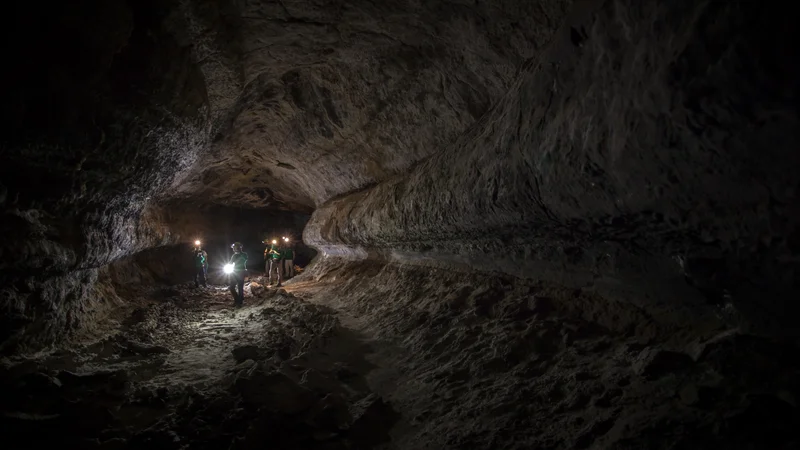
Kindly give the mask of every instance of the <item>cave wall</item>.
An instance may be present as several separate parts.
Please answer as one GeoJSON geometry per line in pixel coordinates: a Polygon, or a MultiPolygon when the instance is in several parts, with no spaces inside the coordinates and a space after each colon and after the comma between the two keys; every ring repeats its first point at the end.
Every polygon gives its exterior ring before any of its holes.
{"type": "MultiPolygon", "coordinates": [[[[19,343],[25,328],[35,335],[33,323],[52,323],[52,330],[72,327],[89,308],[92,287],[111,264],[149,249],[178,244],[193,230],[182,228],[168,206],[175,202],[292,210],[307,213],[324,201],[402,173],[460,134],[507,90],[522,62],[536,55],[568,9],[570,1],[517,2],[469,5],[449,2],[398,2],[379,6],[368,0],[326,5],[315,1],[281,2],[87,0],[73,5],[16,5],[4,29],[11,68],[0,73],[3,86],[0,116],[4,132],[0,134],[0,211],[5,239],[0,245],[3,337],[19,343]]],[[[47,331],[40,340],[55,343],[56,335],[47,331]]]]}
{"type": "Polygon", "coordinates": [[[91,315],[104,309],[98,277],[104,265],[146,248],[169,243],[174,240],[154,204],[163,197],[174,177],[193,163],[208,137],[206,89],[188,46],[179,42],[172,32],[175,18],[170,16],[170,2],[129,2],[119,0],[82,2],[68,5],[16,5],[4,30],[9,46],[7,55],[12,67],[1,74],[4,87],[0,109],[3,131],[0,135],[0,192],[0,213],[4,238],[0,246],[0,272],[3,351],[17,345],[21,339],[55,342],[59,334],[91,320],[91,315]]]}
{"type": "Polygon", "coordinates": [[[409,172],[352,195],[337,198],[316,209],[304,238],[328,257],[365,258],[503,272],[522,277],[547,279],[624,298],[676,320],[694,315],[730,313],[737,325],[794,334],[797,308],[798,180],[794,172],[800,161],[797,104],[798,75],[796,27],[780,8],[749,2],[641,2],[618,0],[578,2],[548,50],[527,65],[505,97],[469,131],[409,172]]]}
{"type": "MultiPolygon", "coordinates": [[[[113,242],[93,236],[88,249],[96,257],[94,261],[82,259],[88,256],[68,252],[57,237],[48,238],[46,228],[39,234],[22,234],[17,241],[4,241],[4,255],[17,255],[3,260],[1,296],[2,302],[0,351],[8,353],[45,347],[73,336],[85,337],[130,296],[160,285],[186,283],[193,279],[192,247],[195,239],[202,238],[209,253],[212,271],[217,271],[231,255],[230,244],[235,241],[245,242],[253,269],[263,268],[261,239],[266,230],[299,235],[308,218],[306,214],[282,211],[254,210],[167,203],[160,206],[146,207],[133,226],[126,221],[126,217],[109,217],[111,223],[130,245],[119,249],[111,248],[113,242]]],[[[218,276],[214,281],[223,282],[218,276]]]]}
{"type": "MultiPolygon", "coordinates": [[[[170,206],[218,204],[308,212],[320,205],[305,233],[305,240],[329,257],[371,258],[442,267],[497,271],[613,293],[667,315],[719,314],[721,309],[771,320],[793,312],[798,244],[795,167],[797,163],[797,65],[793,23],[776,8],[748,2],[556,1],[482,3],[424,2],[321,4],[317,2],[88,1],[42,9],[22,4],[6,32],[12,69],[3,72],[2,115],[0,188],[3,240],[0,244],[0,277],[4,336],[17,343],[21,331],[75,326],[107,265],[149,249],[180,244],[196,236],[191,211],[170,206]],[[43,33],[33,33],[30,23],[40,23],[43,33]]],[[[56,339],[48,330],[42,342],[56,339]]]]}

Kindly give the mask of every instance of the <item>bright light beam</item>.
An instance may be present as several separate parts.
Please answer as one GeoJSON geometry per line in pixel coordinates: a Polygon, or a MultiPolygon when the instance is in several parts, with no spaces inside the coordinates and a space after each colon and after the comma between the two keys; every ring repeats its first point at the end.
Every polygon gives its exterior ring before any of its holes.
{"type": "Polygon", "coordinates": [[[233,273],[234,267],[235,266],[231,263],[229,263],[224,266],[223,270],[225,274],[229,274],[233,273]]]}

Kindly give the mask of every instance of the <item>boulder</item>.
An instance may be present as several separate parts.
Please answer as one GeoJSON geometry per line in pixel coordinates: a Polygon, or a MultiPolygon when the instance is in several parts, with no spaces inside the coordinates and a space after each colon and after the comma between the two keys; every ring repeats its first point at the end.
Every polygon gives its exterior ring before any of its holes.
{"type": "Polygon", "coordinates": [[[342,395],[333,393],[327,395],[310,409],[308,415],[310,423],[314,426],[328,430],[341,430],[346,429],[353,420],[353,418],[349,410],[349,405],[342,395]]]}
{"type": "Polygon", "coordinates": [[[261,284],[257,282],[251,282],[250,285],[250,289],[251,293],[253,296],[258,297],[262,295],[266,292],[266,288],[261,284]]]}
{"type": "Polygon", "coordinates": [[[238,378],[234,385],[246,403],[255,404],[276,412],[288,414],[297,414],[307,410],[315,403],[318,397],[311,391],[297,384],[285,375],[279,372],[266,373],[259,370],[254,370],[246,375],[238,378]]]}
{"type": "Polygon", "coordinates": [[[327,393],[332,393],[345,394],[347,391],[337,379],[326,376],[318,370],[310,369],[303,373],[300,383],[303,386],[313,391],[324,394],[327,393]]]}
{"type": "Polygon", "coordinates": [[[390,405],[374,394],[371,395],[357,403],[351,408],[351,414],[356,418],[348,431],[348,439],[355,443],[359,448],[372,448],[390,440],[389,431],[400,417],[398,413],[394,411],[390,405]]]}
{"type": "Polygon", "coordinates": [[[245,360],[237,364],[234,368],[229,370],[234,372],[247,371],[251,369],[255,366],[256,366],[256,362],[254,360],[250,359],[245,359],[245,360]]]}

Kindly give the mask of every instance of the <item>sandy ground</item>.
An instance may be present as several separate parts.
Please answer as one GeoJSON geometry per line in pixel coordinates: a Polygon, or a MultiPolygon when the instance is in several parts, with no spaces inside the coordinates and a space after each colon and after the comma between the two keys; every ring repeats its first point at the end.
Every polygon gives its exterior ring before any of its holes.
{"type": "Polygon", "coordinates": [[[276,290],[249,283],[244,308],[234,309],[228,291],[220,286],[203,289],[183,286],[155,289],[128,305],[116,334],[99,342],[28,360],[5,361],[1,373],[4,381],[2,431],[16,449],[56,444],[78,448],[229,449],[571,449],[798,448],[793,426],[798,423],[799,366],[785,361],[800,361],[796,347],[711,326],[704,330],[665,323],[632,306],[611,303],[593,294],[496,276],[482,276],[370,263],[324,265],[276,290]]]}

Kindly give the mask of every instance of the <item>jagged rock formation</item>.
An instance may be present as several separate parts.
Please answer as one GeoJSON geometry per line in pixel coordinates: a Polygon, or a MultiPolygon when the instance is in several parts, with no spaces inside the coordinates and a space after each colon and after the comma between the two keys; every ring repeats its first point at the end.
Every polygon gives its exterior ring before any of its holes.
{"type": "MultiPolygon", "coordinates": [[[[4,29],[12,68],[2,71],[0,150],[0,351],[11,357],[85,342],[129,329],[118,322],[138,300],[179,306],[191,295],[173,285],[187,281],[186,245],[199,236],[212,245],[213,260],[223,260],[230,241],[241,240],[254,257],[264,233],[298,233],[313,211],[302,237],[321,254],[297,282],[292,301],[334,306],[311,329],[342,313],[343,327],[362,332],[387,356],[378,369],[360,372],[370,386],[357,391],[391,399],[392,407],[356,396],[347,399],[349,419],[335,393],[344,388],[317,373],[319,400],[261,363],[269,357],[257,343],[231,352],[219,345],[210,358],[260,365],[237,368],[241,381],[217,381],[241,394],[248,420],[283,423],[299,434],[330,432],[336,437],[313,440],[321,448],[392,445],[402,448],[519,448],[660,448],[664,447],[789,448],[796,443],[786,431],[796,416],[795,350],[800,246],[798,82],[797,27],[787,11],[763,2],[591,0],[484,1],[258,0],[89,0],[71,6],[16,5],[14,24],[4,29]],[[276,389],[299,394],[278,409],[290,416],[325,409],[327,425],[282,422],[259,393],[276,389]],[[371,436],[345,438],[329,424],[368,427],[372,409],[397,425],[376,443],[371,436]],[[521,413],[508,410],[520,391],[534,400],[521,413]],[[756,365],[770,368],[769,379],[750,371],[756,365]],[[657,440],[665,433],[681,434],[670,445],[657,440]],[[530,426],[547,417],[553,429],[530,426]]],[[[26,386],[65,393],[57,405],[44,402],[30,414],[67,414],[82,375],[59,374],[57,361],[39,361],[26,386]]],[[[170,423],[135,444],[178,448],[174,436],[191,434],[192,423],[170,423]]],[[[81,437],[111,448],[105,411],[81,437]]],[[[115,358],[143,351],[149,365],[162,349],[117,342],[115,358]]],[[[91,345],[82,349],[102,364],[118,364],[91,345]]],[[[103,371],[98,383],[114,391],[122,381],[103,371]]],[[[271,295],[261,281],[247,286],[254,298],[271,295]]],[[[241,448],[260,445],[266,437],[253,430],[241,448]]],[[[128,390],[109,403],[127,409],[128,390]]],[[[204,437],[227,441],[238,428],[204,437]]],[[[155,393],[152,401],[185,400],[155,393]]],[[[19,382],[18,367],[3,375],[19,382]]],[[[158,335],[155,324],[142,337],[158,335]]]]}

